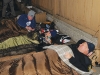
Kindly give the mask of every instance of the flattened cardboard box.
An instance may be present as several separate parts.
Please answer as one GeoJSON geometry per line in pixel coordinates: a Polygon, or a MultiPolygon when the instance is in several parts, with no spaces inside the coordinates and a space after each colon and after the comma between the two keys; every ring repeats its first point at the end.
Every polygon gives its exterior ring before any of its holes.
{"type": "Polygon", "coordinates": [[[39,23],[46,22],[46,12],[39,12],[41,13],[36,13],[35,16],[36,23],[39,23]]]}

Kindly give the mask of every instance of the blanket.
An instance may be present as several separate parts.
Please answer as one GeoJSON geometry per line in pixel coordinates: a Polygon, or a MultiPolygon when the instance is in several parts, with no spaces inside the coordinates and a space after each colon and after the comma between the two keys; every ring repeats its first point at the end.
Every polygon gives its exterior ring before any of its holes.
{"type": "Polygon", "coordinates": [[[40,43],[36,40],[33,40],[29,38],[25,35],[22,36],[14,37],[8,39],[3,42],[0,43],[0,50],[3,49],[7,49],[8,48],[17,46],[26,44],[30,44],[35,43],[33,44],[38,44],[40,43]]]}
{"type": "MultiPolygon", "coordinates": [[[[26,55],[20,58],[15,58],[10,60],[9,58],[9,60],[1,61],[0,64],[0,75],[81,75],[73,69],[71,68],[62,61],[59,57],[57,53],[53,50],[46,50],[44,51],[30,54],[26,54],[26,55]]],[[[4,57],[3,59],[5,59],[4,57]]]]}
{"type": "Polygon", "coordinates": [[[11,55],[9,56],[13,55],[24,54],[32,51],[36,51],[35,47],[39,44],[38,40],[37,42],[38,36],[36,32],[30,33],[33,35],[30,37],[28,37],[29,33],[28,32],[25,28],[22,28],[16,24],[16,19],[11,19],[13,18],[9,19],[5,19],[0,21],[0,57],[8,56],[11,55]]]}
{"type": "Polygon", "coordinates": [[[22,28],[16,24],[16,20],[14,19],[3,19],[5,20],[1,20],[0,23],[0,42],[2,42],[7,39],[11,37],[13,37],[21,35],[25,35],[29,32],[24,28],[22,28]]]}
{"type": "Polygon", "coordinates": [[[0,58],[9,56],[13,56],[20,55],[32,52],[36,52],[37,51],[36,47],[37,45],[33,43],[31,44],[25,44],[12,47],[10,47],[6,49],[1,49],[0,52],[0,58]]]}

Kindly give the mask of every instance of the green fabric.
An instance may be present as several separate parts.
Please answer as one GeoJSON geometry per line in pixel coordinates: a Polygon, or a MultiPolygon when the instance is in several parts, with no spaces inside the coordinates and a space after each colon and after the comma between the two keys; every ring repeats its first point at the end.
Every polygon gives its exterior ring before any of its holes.
{"type": "Polygon", "coordinates": [[[35,43],[33,44],[38,44],[40,43],[36,40],[33,40],[29,38],[25,35],[23,36],[13,37],[8,39],[1,43],[0,44],[0,49],[7,49],[7,48],[16,46],[24,44],[30,44],[35,43]]]}

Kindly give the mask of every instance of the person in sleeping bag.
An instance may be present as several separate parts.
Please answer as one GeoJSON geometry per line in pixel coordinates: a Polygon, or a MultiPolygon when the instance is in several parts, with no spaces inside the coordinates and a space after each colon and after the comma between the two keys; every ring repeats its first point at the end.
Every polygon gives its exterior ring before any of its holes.
{"type": "Polygon", "coordinates": [[[74,58],[70,53],[66,52],[65,55],[65,56],[68,60],[69,58],[69,62],[79,69],[84,71],[89,72],[89,69],[92,68],[92,63],[90,59],[89,58],[89,57],[93,52],[95,48],[95,45],[92,43],[86,41],[82,39],[80,40],[75,44],[72,44],[68,46],[72,49],[72,50],[74,54],[74,58]]]}
{"type": "Polygon", "coordinates": [[[49,44],[64,44],[68,42],[70,42],[71,38],[67,35],[59,34],[58,35],[57,30],[53,29],[54,30],[49,30],[44,32],[45,38],[45,42],[49,44]]]}

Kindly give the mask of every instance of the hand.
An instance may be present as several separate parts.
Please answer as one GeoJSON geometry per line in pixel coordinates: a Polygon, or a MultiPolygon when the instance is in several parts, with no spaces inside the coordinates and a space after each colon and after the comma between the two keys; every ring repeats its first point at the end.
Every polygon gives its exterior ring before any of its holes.
{"type": "Polygon", "coordinates": [[[73,56],[68,52],[66,52],[65,55],[66,58],[69,59],[73,56]]]}
{"type": "Polygon", "coordinates": [[[26,26],[26,29],[29,31],[34,31],[36,29],[29,27],[31,26],[26,26]]]}
{"type": "Polygon", "coordinates": [[[49,31],[45,33],[45,37],[51,37],[51,35],[50,31],[49,31]]]}
{"type": "Polygon", "coordinates": [[[48,38],[48,36],[46,36],[45,39],[47,43],[51,44],[51,38],[48,38]]]}

